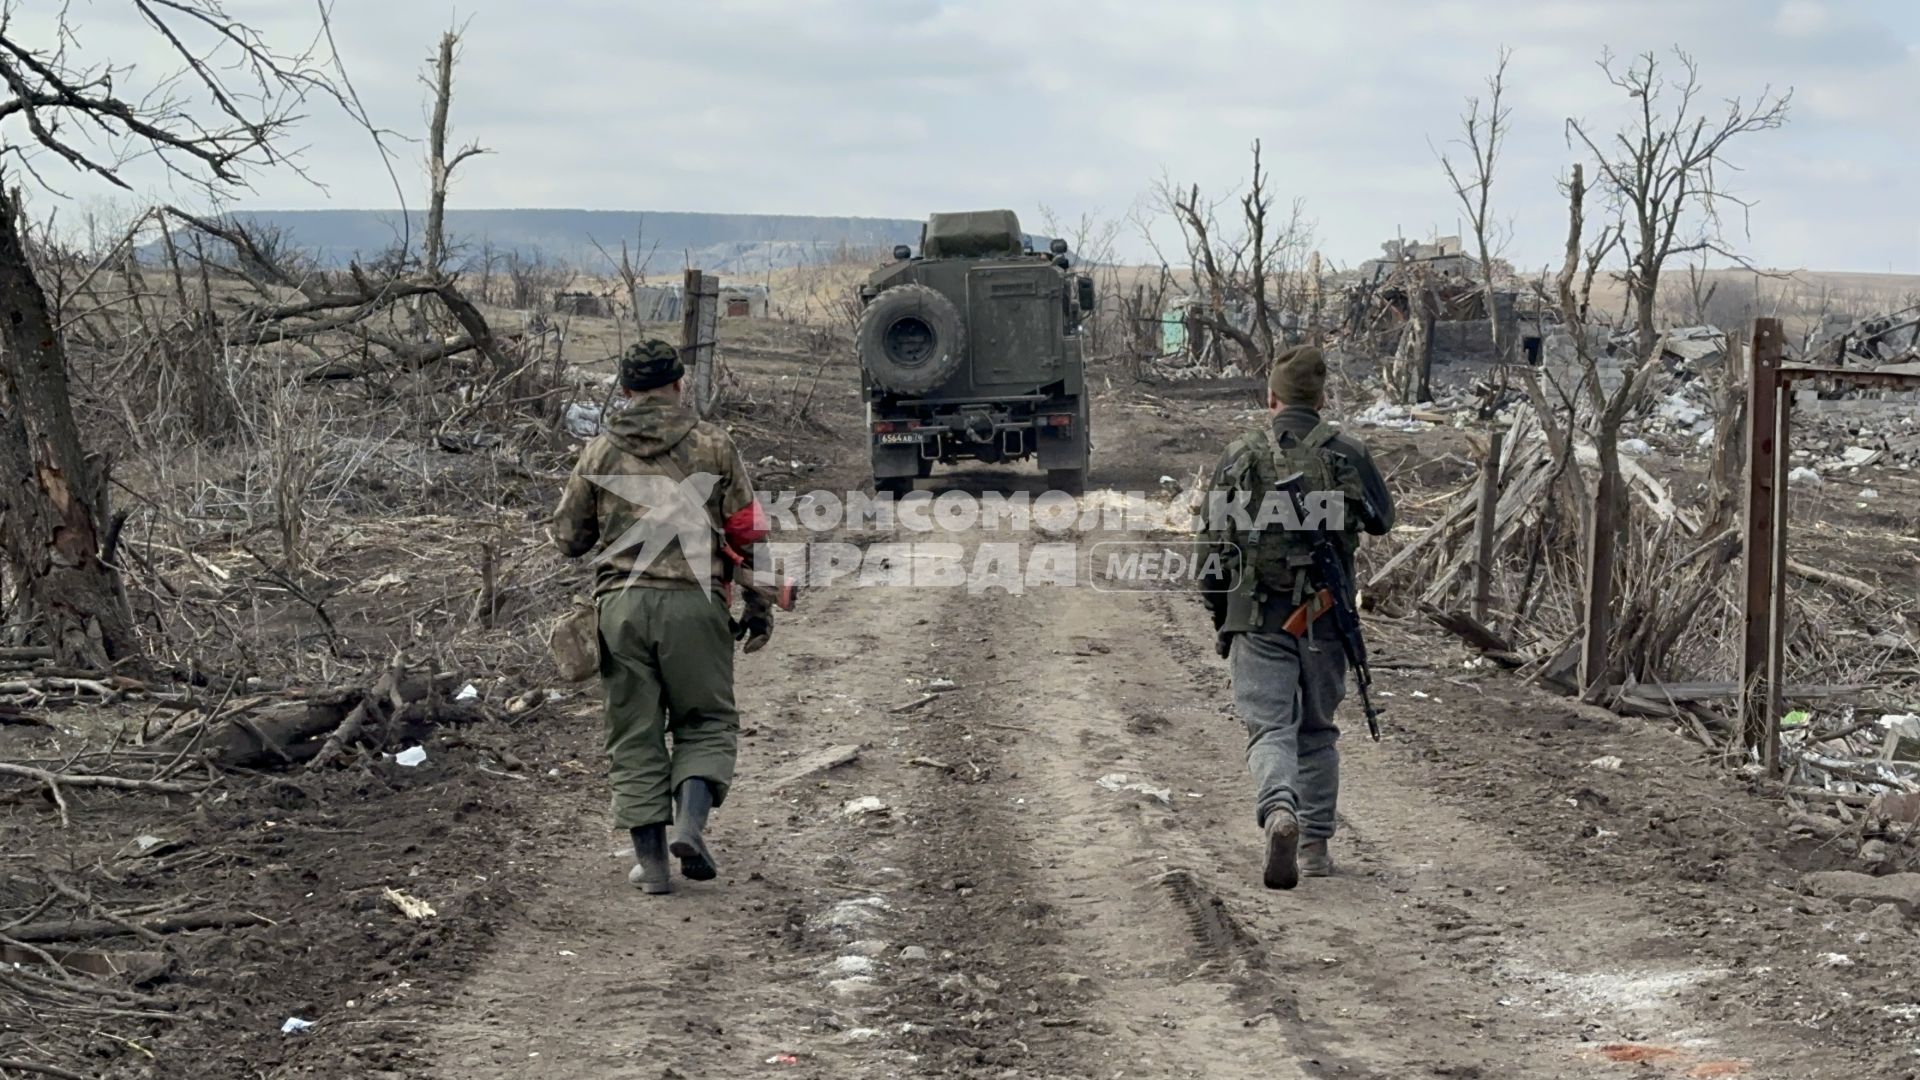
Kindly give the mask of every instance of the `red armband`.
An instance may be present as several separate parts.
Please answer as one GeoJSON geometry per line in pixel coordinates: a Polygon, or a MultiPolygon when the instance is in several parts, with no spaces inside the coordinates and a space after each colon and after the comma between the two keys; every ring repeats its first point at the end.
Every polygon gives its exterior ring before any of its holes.
{"type": "Polygon", "coordinates": [[[757,499],[726,519],[724,526],[724,533],[727,543],[737,550],[743,550],[766,538],[770,530],[770,520],[757,499]]]}

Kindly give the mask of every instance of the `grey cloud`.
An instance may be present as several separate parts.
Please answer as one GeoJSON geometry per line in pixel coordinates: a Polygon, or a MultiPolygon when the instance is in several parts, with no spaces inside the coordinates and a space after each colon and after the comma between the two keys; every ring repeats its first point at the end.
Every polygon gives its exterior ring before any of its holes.
{"type": "MultiPolygon", "coordinates": [[[[1463,97],[1479,91],[1499,44],[1511,45],[1514,128],[1495,195],[1499,213],[1515,223],[1514,260],[1531,266],[1551,258],[1565,220],[1556,185],[1571,157],[1562,126],[1569,115],[1609,124],[1627,104],[1592,64],[1604,46],[1625,54],[1681,43],[1698,52],[1709,96],[1752,95],[1767,83],[1797,88],[1790,127],[1735,144],[1740,190],[1760,200],[1749,250],[1766,263],[1919,269],[1911,229],[1884,227],[1892,213],[1920,201],[1920,163],[1907,128],[1920,109],[1920,17],[1908,0],[1564,0],[1284,5],[1255,0],[1118,0],[1094,7],[1013,0],[717,0],[676,6],[595,0],[496,0],[473,13],[456,95],[457,130],[499,151],[466,167],[455,188],[456,205],[718,210],[907,216],[989,202],[1120,215],[1163,172],[1224,196],[1245,178],[1247,144],[1263,138],[1279,198],[1304,197],[1330,257],[1350,264],[1389,234],[1453,230],[1458,211],[1429,149],[1453,138],[1463,97]]],[[[336,33],[355,80],[380,124],[413,134],[423,125],[419,71],[449,15],[444,8],[382,0],[336,0],[336,33]]],[[[392,205],[395,198],[364,134],[318,108],[300,132],[323,192],[285,174],[261,175],[246,202],[255,206],[392,205]]],[[[140,49],[140,35],[105,19],[119,4],[77,6],[111,48],[140,49]]],[[[410,194],[421,189],[418,144],[394,143],[410,194]]],[[[302,4],[272,14],[275,34],[311,26],[302,4]]]]}

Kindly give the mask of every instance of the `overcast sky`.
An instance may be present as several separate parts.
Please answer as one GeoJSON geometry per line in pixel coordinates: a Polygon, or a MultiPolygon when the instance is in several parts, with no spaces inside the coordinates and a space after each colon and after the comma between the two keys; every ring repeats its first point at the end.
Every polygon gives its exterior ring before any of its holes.
{"type": "MultiPolygon", "coordinates": [[[[456,21],[466,27],[454,112],[458,139],[477,139],[496,152],[462,167],[452,201],[459,207],[562,207],[921,217],[930,210],[1009,205],[1037,232],[1038,208],[1122,218],[1162,173],[1225,196],[1246,179],[1248,143],[1263,139],[1277,195],[1302,198],[1328,257],[1345,266],[1371,256],[1384,237],[1455,232],[1460,214],[1430,149],[1455,137],[1463,97],[1480,91],[1501,44],[1511,47],[1512,142],[1495,183],[1496,212],[1515,227],[1509,254],[1522,267],[1554,260],[1566,226],[1555,184],[1577,156],[1564,139],[1566,117],[1613,123],[1628,103],[1594,65],[1604,47],[1623,54],[1682,46],[1696,55],[1713,99],[1793,88],[1790,124],[1734,142],[1732,186],[1756,203],[1746,250],[1765,265],[1920,273],[1920,4],[1910,0],[1374,0],[1364,3],[1227,0],[697,0],[486,0],[455,7],[418,0],[334,0],[334,32],[348,71],[377,123],[413,134],[425,128],[421,72],[439,32],[456,21]]],[[[253,208],[392,207],[397,199],[367,137],[318,105],[297,133],[314,186],[286,173],[259,173],[237,203],[253,208]]],[[[72,0],[82,48],[130,62],[152,57],[123,0],[72,0]]],[[[226,0],[290,47],[313,30],[312,4],[294,0],[226,0]]],[[[420,146],[399,144],[410,206],[421,203],[420,146]]],[[[54,3],[25,0],[11,33],[25,35],[54,3]]]]}

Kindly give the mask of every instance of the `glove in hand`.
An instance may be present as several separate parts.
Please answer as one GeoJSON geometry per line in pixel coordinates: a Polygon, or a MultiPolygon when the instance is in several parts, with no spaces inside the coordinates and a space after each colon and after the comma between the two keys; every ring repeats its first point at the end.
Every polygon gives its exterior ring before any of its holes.
{"type": "Polygon", "coordinates": [[[743,618],[730,620],[732,632],[736,641],[745,640],[744,653],[753,653],[764,647],[770,639],[772,631],[772,622],[770,616],[757,612],[747,614],[743,618]]]}

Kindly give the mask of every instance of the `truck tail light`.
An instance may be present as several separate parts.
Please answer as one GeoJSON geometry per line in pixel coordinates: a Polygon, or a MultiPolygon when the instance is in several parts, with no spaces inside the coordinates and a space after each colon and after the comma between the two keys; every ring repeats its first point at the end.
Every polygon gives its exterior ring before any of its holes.
{"type": "Polygon", "coordinates": [[[1069,414],[1057,414],[1046,417],[1046,425],[1058,428],[1071,426],[1074,418],[1069,414]]]}
{"type": "Polygon", "coordinates": [[[895,423],[882,421],[873,423],[872,428],[873,432],[877,434],[884,434],[893,432],[897,429],[895,423]]]}

